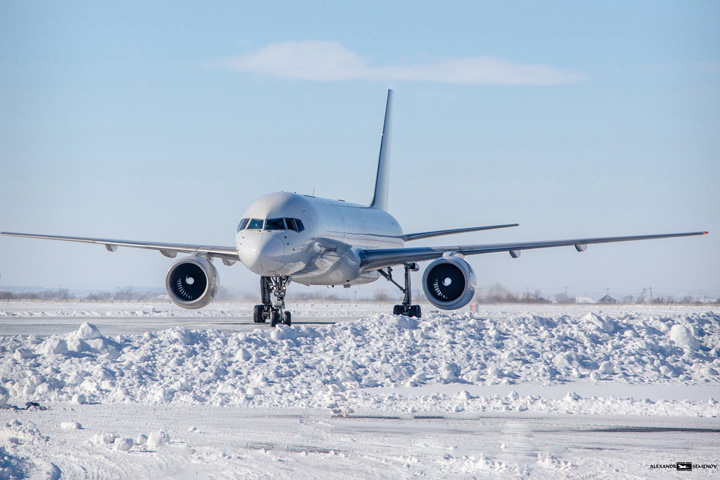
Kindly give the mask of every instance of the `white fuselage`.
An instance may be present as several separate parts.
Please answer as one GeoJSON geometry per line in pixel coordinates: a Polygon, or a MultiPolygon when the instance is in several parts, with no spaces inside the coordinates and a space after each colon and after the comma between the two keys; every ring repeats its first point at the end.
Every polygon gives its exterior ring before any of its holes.
{"type": "Polygon", "coordinates": [[[360,270],[360,249],[396,248],[403,247],[402,230],[395,218],[383,210],[359,205],[302,195],[282,192],[269,194],[258,199],[246,210],[236,236],[236,246],[240,260],[251,271],[262,276],[289,276],[294,282],[310,285],[352,285],[372,282],[379,277],[378,271],[364,272],[360,270]]]}

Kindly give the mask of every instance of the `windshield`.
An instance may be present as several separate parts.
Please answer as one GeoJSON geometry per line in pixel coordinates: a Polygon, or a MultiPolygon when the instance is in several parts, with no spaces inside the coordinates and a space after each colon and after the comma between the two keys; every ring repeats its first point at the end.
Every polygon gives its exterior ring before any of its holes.
{"type": "Polygon", "coordinates": [[[265,229],[268,230],[284,230],[286,229],[284,219],[282,218],[276,218],[272,219],[267,219],[265,229]]]}
{"type": "Polygon", "coordinates": [[[238,232],[245,229],[254,230],[262,230],[264,229],[270,231],[291,230],[297,232],[302,232],[305,228],[301,220],[296,218],[270,218],[266,220],[243,218],[240,222],[238,228],[238,232]]]}
{"type": "Polygon", "coordinates": [[[304,229],[303,223],[298,219],[291,218],[287,218],[285,219],[288,229],[293,230],[297,232],[302,232],[304,229]]]}
{"type": "Polygon", "coordinates": [[[247,226],[248,229],[255,229],[259,230],[263,229],[264,221],[260,219],[250,219],[250,220],[247,226]]]}

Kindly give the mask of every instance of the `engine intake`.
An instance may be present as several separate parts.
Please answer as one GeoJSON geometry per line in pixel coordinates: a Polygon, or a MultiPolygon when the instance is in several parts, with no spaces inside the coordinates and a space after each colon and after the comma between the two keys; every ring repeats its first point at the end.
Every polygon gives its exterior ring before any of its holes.
{"type": "Polygon", "coordinates": [[[476,280],[474,272],[470,265],[460,257],[448,256],[433,261],[426,269],[423,276],[423,288],[426,298],[435,306],[444,310],[455,310],[467,305],[472,299],[475,292],[476,280]]]}
{"type": "Polygon", "coordinates": [[[166,288],[171,301],[182,308],[191,309],[197,309],[207,306],[213,299],[217,292],[219,285],[219,277],[215,266],[204,258],[199,256],[190,256],[177,261],[169,268],[166,278],[166,288]]]}

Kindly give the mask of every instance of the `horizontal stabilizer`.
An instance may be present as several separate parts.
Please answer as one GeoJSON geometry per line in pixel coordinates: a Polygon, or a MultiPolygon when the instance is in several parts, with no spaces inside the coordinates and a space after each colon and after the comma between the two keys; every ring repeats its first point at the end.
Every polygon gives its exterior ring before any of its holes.
{"type": "Polygon", "coordinates": [[[401,237],[405,241],[417,240],[439,236],[457,234],[478,231],[515,227],[520,225],[516,223],[514,224],[508,224],[487,226],[471,227],[446,230],[441,230],[409,234],[406,234],[401,237]]]}

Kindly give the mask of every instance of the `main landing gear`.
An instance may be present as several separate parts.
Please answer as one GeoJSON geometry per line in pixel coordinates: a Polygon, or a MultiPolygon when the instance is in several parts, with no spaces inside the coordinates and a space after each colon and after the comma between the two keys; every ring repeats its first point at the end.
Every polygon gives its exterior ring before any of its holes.
{"type": "Polygon", "coordinates": [[[392,283],[400,289],[404,294],[402,305],[395,305],[393,309],[393,315],[403,315],[411,317],[421,318],[421,309],[419,305],[411,305],[412,301],[411,286],[411,279],[410,272],[419,270],[417,263],[404,264],[405,276],[405,287],[403,287],[392,279],[392,268],[380,269],[379,272],[384,278],[392,283]]]}
{"type": "Polygon", "coordinates": [[[290,282],[290,278],[286,276],[274,277],[267,277],[263,276],[260,278],[262,305],[255,305],[253,313],[253,321],[256,323],[264,323],[269,319],[273,328],[280,323],[291,326],[291,313],[284,310],[285,306],[284,301],[287,287],[290,282]],[[275,300],[271,299],[274,295],[275,300]]]}

